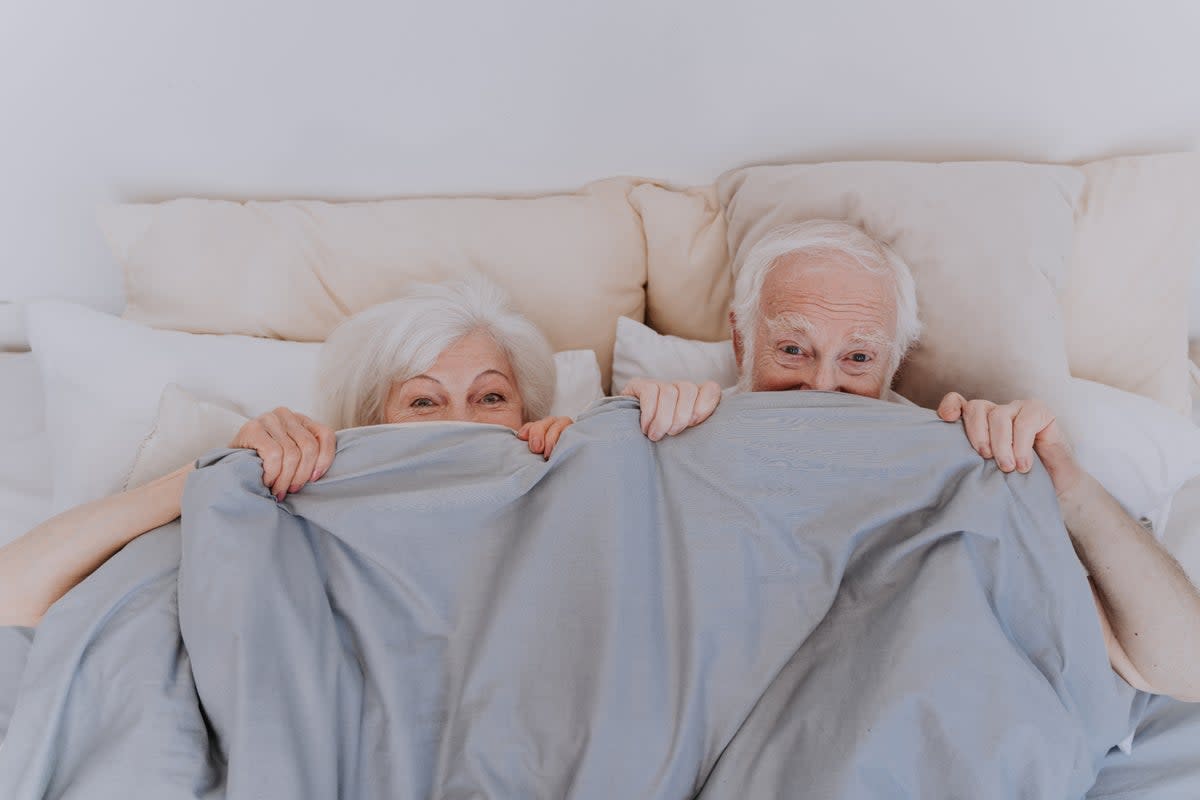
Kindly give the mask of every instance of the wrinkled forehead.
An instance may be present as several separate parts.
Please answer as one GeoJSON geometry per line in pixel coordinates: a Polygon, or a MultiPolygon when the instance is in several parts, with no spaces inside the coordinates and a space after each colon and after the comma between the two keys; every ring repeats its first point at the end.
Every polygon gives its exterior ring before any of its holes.
{"type": "Polygon", "coordinates": [[[895,293],[889,276],[867,271],[853,262],[846,263],[847,256],[827,255],[793,254],[779,260],[764,280],[760,301],[761,318],[773,327],[783,325],[804,328],[812,332],[832,328],[844,332],[855,331],[880,333],[893,340],[897,322],[897,314],[895,293]]]}
{"type": "Polygon", "coordinates": [[[815,319],[796,311],[786,311],[765,319],[766,327],[772,336],[787,336],[827,343],[833,342],[877,349],[888,349],[894,344],[894,336],[886,329],[869,322],[849,318],[832,320],[819,318],[815,319]]]}

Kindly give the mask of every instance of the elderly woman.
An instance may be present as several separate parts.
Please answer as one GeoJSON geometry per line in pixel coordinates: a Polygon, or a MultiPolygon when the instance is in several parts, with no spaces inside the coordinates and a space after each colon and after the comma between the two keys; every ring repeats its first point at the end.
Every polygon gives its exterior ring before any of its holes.
{"type": "MultiPolygon", "coordinates": [[[[500,289],[479,280],[444,286],[420,285],[405,297],[362,312],[336,328],[322,349],[319,372],[323,417],[336,428],[403,422],[452,421],[500,425],[514,430],[532,452],[548,459],[571,418],[547,416],[554,393],[555,375],[551,347],[532,323],[509,308],[500,289]]],[[[65,511],[0,549],[0,626],[34,626],[57,600],[133,539],[179,517],[185,482],[194,465],[189,464],[150,484],[65,511]]],[[[332,463],[336,441],[332,429],[300,414],[281,408],[246,424],[230,446],[256,449],[264,463],[264,482],[278,498],[322,476],[332,463]]]]}
{"type": "Polygon", "coordinates": [[[552,351],[544,336],[531,322],[509,309],[503,293],[491,283],[477,280],[448,286],[421,285],[404,298],[367,309],[333,331],[321,352],[320,388],[323,399],[321,416],[331,425],[327,426],[286,408],[279,408],[244,425],[230,446],[257,450],[264,463],[264,481],[279,500],[321,477],[332,463],[336,444],[334,429],[389,423],[429,421],[454,421],[496,424],[513,429],[533,453],[549,458],[570,417],[547,417],[555,387],[552,351]]]}

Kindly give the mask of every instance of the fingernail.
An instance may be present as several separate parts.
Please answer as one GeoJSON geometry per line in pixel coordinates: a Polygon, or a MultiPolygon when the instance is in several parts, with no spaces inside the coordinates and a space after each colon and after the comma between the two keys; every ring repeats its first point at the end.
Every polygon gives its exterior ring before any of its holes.
{"type": "Polygon", "coordinates": [[[315,482],[321,478],[323,474],[319,469],[314,471],[311,480],[315,482]]]}
{"type": "Polygon", "coordinates": [[[1006,471],[1010,471],[1013,467],[1012,463],[1007,460],[1003,460],[999,462],[1002,470],[1006,471]]]}
{"type": "Polygon", "coordinates": [[[532,441],[533,448],[536,450],[540,450],[542,447],[542,442],[540,438],[535,437],[532,441]]]}
{"type": "Polygon", "coordinates": [[[282,502],[284,499],[285,495],[286,494],[282,492],[275,496],[278,502],[282,502]]]}
{"type": "Polygon", "coordinates": [[[293,483],[289,488],[289,492],[293,493],[297,492],[300,488],[300,484],[293,483]]]}

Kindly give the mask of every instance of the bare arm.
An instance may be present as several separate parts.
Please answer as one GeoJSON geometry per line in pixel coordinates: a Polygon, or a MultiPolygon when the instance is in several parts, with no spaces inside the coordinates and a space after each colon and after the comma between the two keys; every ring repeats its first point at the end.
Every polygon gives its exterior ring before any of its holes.
{"type": "Polygon", "coordinates": [[[48,520],[0,549],[0,625],[35,626],[54,603],[137,536],[179,517],[186,476],[194,468],[190,464],[144,486],[73,508],[48,520]]]}
{"type": "MultiPolygon", "coordinates": [[[[0,626],[34,626],[59,599],[133,539],[180,516],[182,496],[187,477],[194,467],[190,464],[144,486],[76,507],[47,521],[0,549],[0,626]]],[[[264,462],[264,482],[279,499],[323,475],[333,461],[336,445],[335,432],[305,417],[282,407],[243,425],[230,447],[254,449],[264,462]]]]}
{"type": "Polygon", "coordinates": [[[943,421],[961,421],[970,443],[985,458],[994,458],[1002,472],[1029,471],[1035,451],[1050,475],[1074,549],[1087,571],[1112,666],[1129,684],[1143,691],[1168,695],[1180,700],[1200,702],[1200,593],[1180,566],[1147,529],[1131,518],[1102,485],[1079,465],[1051,410],[1037,400],[1017,401],[1000,406],[983,400],[967,400],[959,393],[948,393],[937,410],[943,421]]]}
{"type": "Polygon", "coordinates": [[[1059,496],[1061,510],[1076,552],[1089,572],[1106,639],[1110,633],[1119,649],[1109,642],[1110,661],[1118,673],[1135,688],[1191,702],[1200,702],[1200,594],[1175,559],[1161,545],[1148,530],[1129,517],[1113,497],[1091,476],[1083,472],[1074,486],[1059,496]]]}

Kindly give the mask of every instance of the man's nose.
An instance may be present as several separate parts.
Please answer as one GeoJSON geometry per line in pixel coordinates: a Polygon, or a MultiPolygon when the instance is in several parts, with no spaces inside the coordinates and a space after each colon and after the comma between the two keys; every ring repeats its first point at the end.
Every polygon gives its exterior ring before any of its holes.
{"type": "Polygon", "coordinates": [[[837,391],[837,385],[836,366],[830,362],[822,362],[813,375],[810,383],[810,387],[815,390],[828,391],[837,391]]]}

